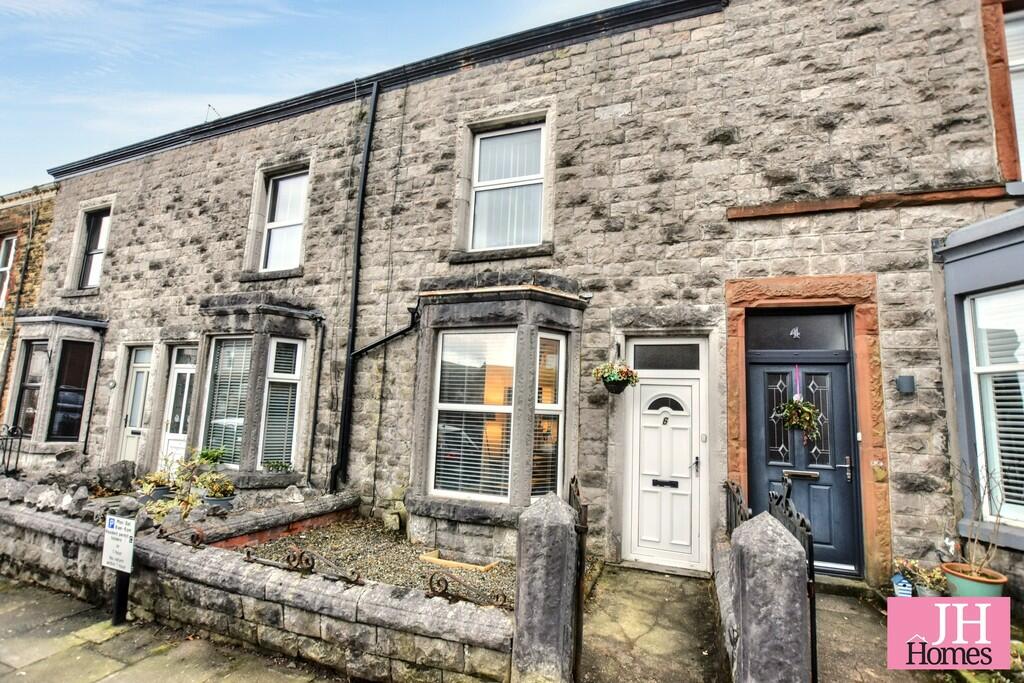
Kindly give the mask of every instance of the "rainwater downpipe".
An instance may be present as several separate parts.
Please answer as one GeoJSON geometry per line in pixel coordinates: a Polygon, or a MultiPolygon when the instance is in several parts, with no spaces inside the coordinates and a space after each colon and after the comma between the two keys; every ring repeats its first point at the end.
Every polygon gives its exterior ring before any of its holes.
{"type": "Polygon", "coordinates": [[[350,290],[350,305],[346,349],[346,360],[345,364],[337,456],[329,476],[328,487],[330,492],[337,492],[339,476],[344,483],[348,480],[349,443],[352,427],[352,415],[355,378],[355,344],[357,329],[357,319],[362,237],[365,209],[365,196],[379,91],[379,84],[376,80],[372,86],[361,164],[361,168],[357,199],[357,213],[352,245],[352,272],[350,290]]]}

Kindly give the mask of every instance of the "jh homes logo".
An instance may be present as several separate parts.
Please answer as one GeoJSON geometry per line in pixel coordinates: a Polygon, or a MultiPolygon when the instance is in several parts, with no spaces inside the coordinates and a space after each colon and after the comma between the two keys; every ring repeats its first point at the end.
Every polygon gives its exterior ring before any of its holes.
{"type": "Polygon", "coordinates": [[[888,618],[888,669],[984,669],[1001,670],[1010,668],[1010,598],[889,598],[887,602],[888,618]]]}

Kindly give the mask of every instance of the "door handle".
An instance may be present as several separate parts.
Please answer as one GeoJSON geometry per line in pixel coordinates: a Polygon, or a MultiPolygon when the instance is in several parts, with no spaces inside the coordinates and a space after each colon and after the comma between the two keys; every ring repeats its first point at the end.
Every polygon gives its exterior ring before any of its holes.
{"type": "Polygon", "coordinates": [[[846,470],[846,480],[851,483],[852,479],[852,472],[851,457],[846,455],[845,460],[845,464],[837,464],[835,468],[842,468],[846,470]]]}
{"type": "Polygon", "coordinates": [[[787,470],[783,469],[783,476],[792,479],[802,479],[817,480],[821,477],[819,472],[802,470],[787,470]]]}
{"type": "Polygon", "coordinates": [[[695,471],[695,476],[699,476],[700,472],[700,456],[698,455],[694,457],[694,461],[691,464],[690,468],[695,471]]]}

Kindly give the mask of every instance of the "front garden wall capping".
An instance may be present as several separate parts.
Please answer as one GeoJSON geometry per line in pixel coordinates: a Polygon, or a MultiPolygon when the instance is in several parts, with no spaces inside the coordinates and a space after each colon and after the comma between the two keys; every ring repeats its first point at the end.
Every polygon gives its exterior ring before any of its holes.
{"type": "MultiPolygon", "coordinates": [[[[138,535],[130,601],[134,614],[171,625],[196,628],[211,637],[249,644],[331,667],[351,677],[376,681],[505,681],[509,680],[513,633],[513,616],[499,609],[426,597],[423,591],[376,583],[354,586],[247,562],[240,553],[213,547],[196,548],[160,539],[151,532],[138,535]]],[[[112,592],[114,573],[100,567],[103,527],[3,500],[0,504],[0,574],[34,582],[96,602],[106,601],[112,592]]]]}

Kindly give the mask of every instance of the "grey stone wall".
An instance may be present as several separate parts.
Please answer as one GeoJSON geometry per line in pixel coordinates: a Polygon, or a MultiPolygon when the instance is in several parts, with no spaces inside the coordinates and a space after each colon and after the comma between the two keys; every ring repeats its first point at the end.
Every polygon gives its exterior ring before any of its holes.
{"type": "MultiPolygon", "coordinates": [[[[585,313],[580,374],[578,470],[598,552],[617,533],[615,423],[614,401],[586,375],[594,364],[607,358],[624,328],[714,329],[720,343],[710,351],[717,367],[724,368],[723,281],[733,277],[878,272],[895,553],[920,554],[939,540],[948,511],[946,411],[942,401],[930,241],[1002,207],[971,204],[835,213],[743,222],[725,220],[727,206],[887,191],[908,191],[998,182],[976,1],[863,2],[840,8],[821,0],[736,0],[722,13],[636,30],[518,59],[501,61],[382,94],[367,199],[359,345],[405,324],[422,278],[528,268],[576,279],[593,298],[585,313]],[[552,212],[550,254],[464,263],[456,242],[467,124],[543,111],[554,147],[553,175],[546,180],[552,212]],[[919,394],[903,399],[889,389],[892,376],[915,373],[919,394]]],[[[354,178],[364,108],[354,104],[334,107],[68,179],[59,193],[39,306],[86,311],[111,318],[108,349],[102,360],[92,435],[98,454],[118,433],[103,407],[118,404],[113,349],[125,343],[196,335],[196,302],[207,293],[272,290],[314,305],[328,316],[312,467],[314,482],[322,484],[335,448],[354,178]],[[272,282],[240,282],[256,167],[301,156],[312,156],[311,195],[303,275],[272,282]],[[79,202],[117,193],[104,285],[94,298],[59,297],[79,202]]],[[[411,335],[362,359],[357,384],[351,474],[366,507],[392,507],[408,489],[413,445],[414,384],[417,342],[411,335]]],[[[711,441],[713,471],[724,477],[725,375],[712,377],[711,392],[720,396],[711,441]]]]}
{"type": "MultiPolygon", "coordinates": [[[[372,583],[359,587],[245,562],[240,553],[209,547],[199,550],[157,538],[151,533],[137,537],[135,566],[131,587],[131,608],[137,615],[175,626],[189,626],[212,637],[252,645],[319,663],[354,678],[376,681],[509,681],[513,631],[512,616],[501,610],[425,597],[422,591],[372,583]]],[[[113,587],[113,572],[100,567],[103,527],[5,502],[0,502],[0,574],[35,582],[97,602],[107,602],[113,587]]]]}

